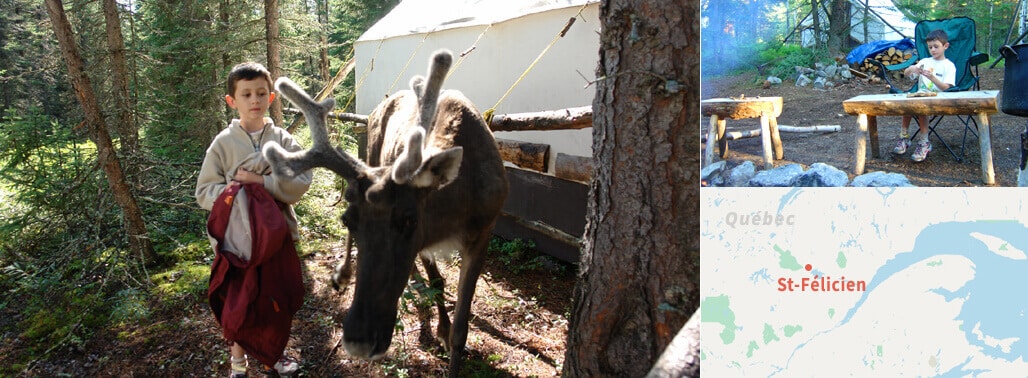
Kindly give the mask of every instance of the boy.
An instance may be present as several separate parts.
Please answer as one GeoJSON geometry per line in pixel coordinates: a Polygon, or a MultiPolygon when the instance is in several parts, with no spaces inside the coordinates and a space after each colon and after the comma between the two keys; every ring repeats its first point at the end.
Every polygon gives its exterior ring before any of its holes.
{"type": "MultiPolygon", "coordinates": [[[[954,64],[944,56],[949,46],[947,34],[941,30],[937,29],[930,32],[925,39],[931,57],[923,58],[916,64],[906,68],[903,73],[909,78],[918,77],[917,92],[943,92],[954,85],[956,70],[954,64]]],[[[929,132],[928,127],[930,116],[923,115],[918,117],[919,131],[915,140],[916,147],[910,158],[915,162],[921,162],[926,158],[932,147],[928,139],[929,132]]],[[[898,141],[893,151],[894,154],[903,154],[911,144],[908,129],[912,116],[903,116],[901,133],[898,141]]]]}
{"type": "Polygon", "coordinates": [[[216,252],[207,298],[230,346],[231,378],[246,377],[247,363],[246,352],[260,360],[268,374],[273,369],[281,375],[290,375],[298,371],[298,362],[284,356],[293,315],[302,303],[304,292],[300,267],[294,244],[298,237],[297,222],[292,207],[309,188],[312,176],[309,171],[291,179],[272,175],[270,167],[261,154],[261,145],[274,140],[289,151],[303,150],[288,132],[274,125],[271,119],[264,116],[275,97],[270,73],[259,63],[247,62],[235,66],[228,76],[226,101],[240,116],[217,135],[207,150],[197,181],[195,194],[198,204],[211,212],[208,222],[208,235],[216,252]]]}

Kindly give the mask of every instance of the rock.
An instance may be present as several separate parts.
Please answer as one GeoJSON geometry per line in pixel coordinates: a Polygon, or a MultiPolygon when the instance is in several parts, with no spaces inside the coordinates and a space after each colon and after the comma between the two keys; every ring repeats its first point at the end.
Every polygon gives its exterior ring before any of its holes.
{"type": "Polygon", "coordinates": [[[849,186],[856,187],[913,187],[906,176],[898,173],[888,173],[880,171],[868,173],[855,177],[849,186]]]}
{"type": "Polygon", "coordinates": [[[789,186],[806,187],[845,187],[849,180],[846,173],[832,166],[822,163],[815,163],[805,172],[796,176],[790,181],[789,186]]]}
{"type": "Polygon", "coordinates": [[[839,69],[838,66],[833,65],[829,65],[831,66],[826,67],[824,71],[826,75],[826,77],[831,78],[835,77],[839,69]]]}
{"type": "Polygon", "coordinates": [[[841,77],[844,79],[850,79],[854,76],[853,75],[849,70],[848,68],[842,68],[840,72],[839,72],[841,77]]]}
{"type": "Polygon", "coordinates": [[[809,79],[806,75],[800,74],[798,78],[796,79],[796,83],[795,85],[800,87],[804,87],[811,83],[811,79],[809,79]]]}
{"type": "Polygon", "coordinates": [[[791,164],[782,166],[769,170],[765,170],[758,173],[751,179],[749,180],[748,185],[754,187],[785,187],[790,186],[790,182],[797,176],[803,173],[803,168],[798,164],[791,164]]]}
{"type": "Polygon", "coordinates": [[[823,89],[827,86],[825,85],[826,81],[824,77],[819,77],[814,80],[813,84],[813,88],[816,89],[823,89]]]}
{"type": "Polygon", "coordinates": [[[748,182],[756,175],[756,167],[754,163],[750,161],[746,161],[731,169],[728,173],[727,186],[739,187],[740,186],[747,186],[748,182]]]}
{"type": "Polygon", "coordinates": [[[706,181],[709,186],[718,186],[723,183],[723,179],[722,179],[720,174],[725,167],[727,163],[726,161],[722,160],[711,164],[701,169],[701,180],[706,181]]]}
{"type": "Polygon", "coordinates": [[[775,76],[769,76],[766,80],[772,84],[773,85],[777,85],[782,83],[782,79],[775,76]]]}
{"type": "Polygon", "coordinates": [[[794,66],[795,69],[797,73],[802,75],[805,74],[812,74],[816,71],[815,70],[810,68],[799,66],[794,66]]]}

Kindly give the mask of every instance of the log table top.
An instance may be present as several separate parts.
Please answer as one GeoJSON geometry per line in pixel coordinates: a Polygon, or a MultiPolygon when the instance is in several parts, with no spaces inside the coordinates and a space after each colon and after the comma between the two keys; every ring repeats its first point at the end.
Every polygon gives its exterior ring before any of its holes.
{"type": "Polygon", "coordinates": [[[966,115],[976,117],[981,160],[982,182],[987,185],[996,184],[992,156],[990,115],[999,111],[997,98],[1000,91],[989,90],[984,91],[942,92],[934,96],[918,97],[911,97],[906,94],[878,94],[857,96],[844,101],[843,106],[846,113],[857,116],[858,132],[856,137],[854,169],[854,174],[861,175],[864,169],[867,140],[870,140],[872,157],[879,158],[879,146],[876,116],[931,115],[966,115]]]}
{"type": "Polygon", "coordinates": [[[871,116],[929,115],[969,115],[981,113],[995,113],[999,111],[997,98],[999,90],[983,91],[942,92],[930,97],[909,97],[905,94],[880,94],[856,96],[843,102],[843,107],[846,112],[853,115],[863,114],[871,116]]]}
{"type": "Polygon", "coordinates": [[[703,116],[717,115],[721,118],[734,119],[759,118],[762,112],[770,112],[769,115],[773,117],[777,117],[781,115],[783,101],[783,97],[755,97],[738,99],[726,98],[714,98],[701,101],[701,112],[703,116]]]}

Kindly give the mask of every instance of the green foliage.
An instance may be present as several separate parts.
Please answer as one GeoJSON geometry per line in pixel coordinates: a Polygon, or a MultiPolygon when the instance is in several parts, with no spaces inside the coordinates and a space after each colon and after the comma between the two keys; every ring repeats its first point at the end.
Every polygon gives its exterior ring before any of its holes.
{"type": "Polygon", "coordinates": [[[515,274],[532,271],[545,271],[562,275],[567,272],[567,267],[563,263],[558,261],[552,257],[541,253],[535,250],[536,245],[533,240],[516,239],[508,241],[498,237],[494,237],[490,242],[488,248],[489,253],[496,254],[499,261],[501,261],[506,268],[515,274]]]}
{"type": "Polygon", "coordinates": [[[153,275],[152,280],[155,285],[151,294],[160,299],[164,306],[170,306],[175,307],[205,300],[211,269],[210,263],[198,262],[181,262],[170,268],[153,275]]]}
{"type": "MultiPolygon", "coordinates": [[[[832,62],[825,49],[804,48],[797,45],[784,45],[778,44],[778,46],[770,46],[760,49],[759,58],[760,64],[765,65],[765,71],[770,76],[774,76],[785,79],[796,77],[796,66],[812,68],[818,62],[825,63],[832,62]]],[[[758,79],[763,80],[763,77],[758,79]]]]}

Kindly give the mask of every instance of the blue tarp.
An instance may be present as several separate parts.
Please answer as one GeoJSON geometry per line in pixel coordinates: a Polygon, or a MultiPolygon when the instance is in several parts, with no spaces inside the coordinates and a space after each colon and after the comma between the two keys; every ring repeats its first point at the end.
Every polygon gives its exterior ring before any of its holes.
{"type": "Polygon", "coordinates": [[[911,50],[915,49],[915,45],[913,39],[902,39],[898,40],[882,40],[870,42],[859,46],[853,49],[847,56],[847,61],[851,64],[856,64],[864,61],[865,58],[871,57],[880,52],[887,50],[892,47],[902,51],[911,50]]]}

